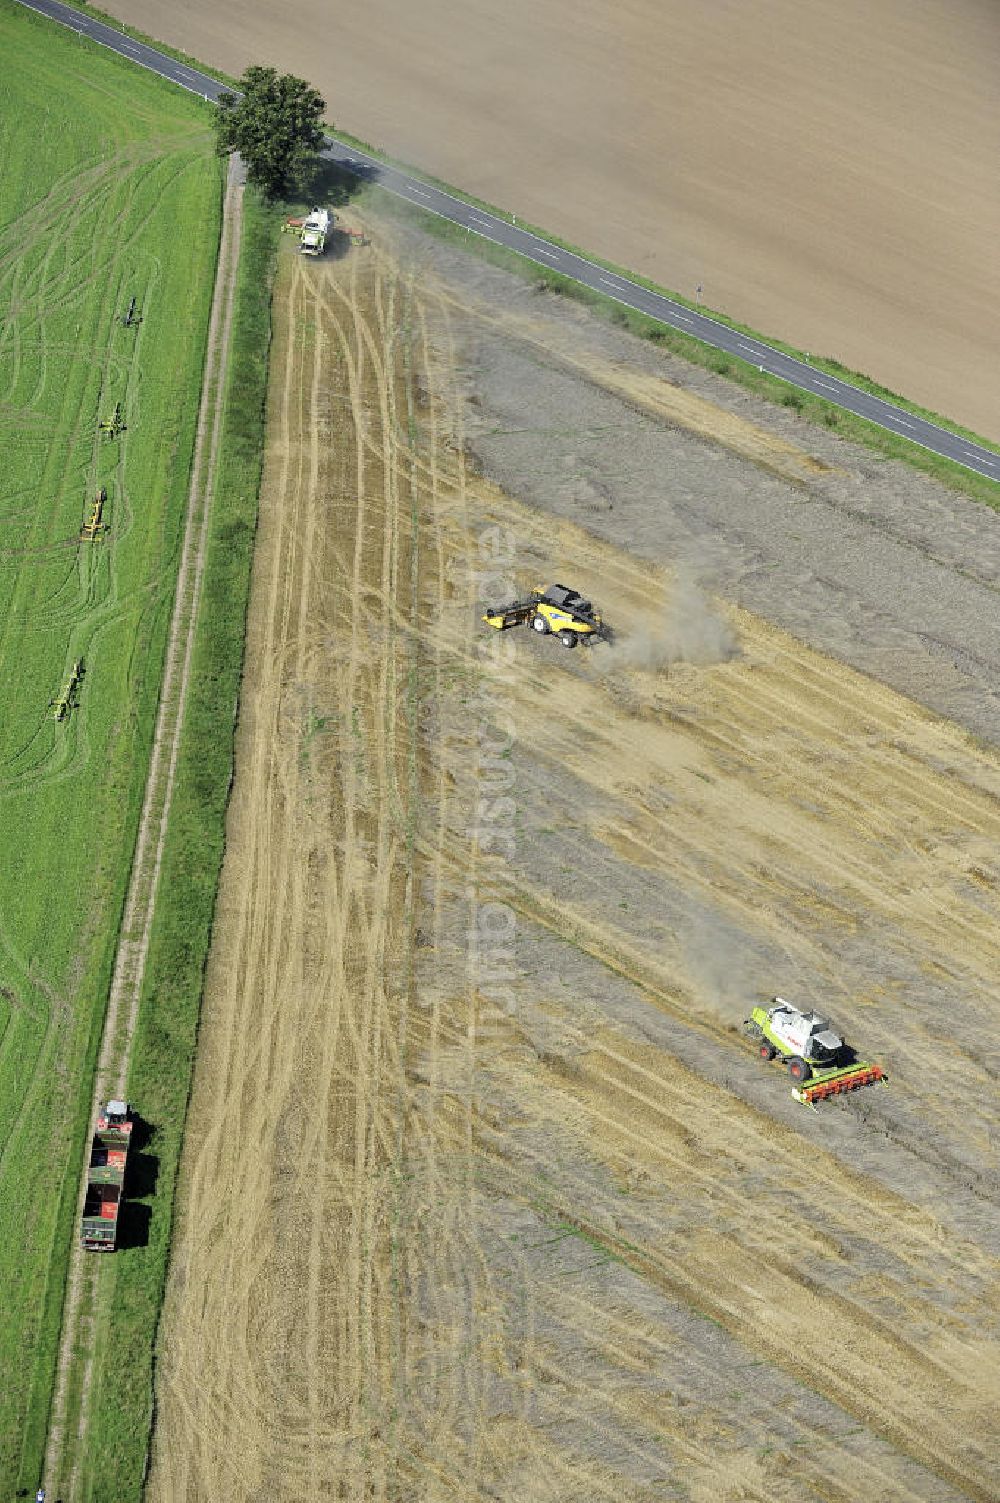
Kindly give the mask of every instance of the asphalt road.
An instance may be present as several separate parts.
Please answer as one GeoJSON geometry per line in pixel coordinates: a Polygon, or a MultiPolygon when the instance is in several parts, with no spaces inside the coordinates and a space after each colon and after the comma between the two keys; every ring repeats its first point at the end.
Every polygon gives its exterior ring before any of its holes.
{"type": "MultiPolygon", "coordinates": [[[[657,293],[442,190],[330,136],[323,155],[365,179],[484,238],[511,249],[545,269],[557,271],[575,281],[774,376],[803,391],[810,392],[893,433],[1000,484],[1000,455],[733,329],[704,314],[657,293]]],[[[22,4],[208,100],[214,100],[226,88],[216,80],[132,38],[110,25],[53,0],[18,0],[22,4]]]]}

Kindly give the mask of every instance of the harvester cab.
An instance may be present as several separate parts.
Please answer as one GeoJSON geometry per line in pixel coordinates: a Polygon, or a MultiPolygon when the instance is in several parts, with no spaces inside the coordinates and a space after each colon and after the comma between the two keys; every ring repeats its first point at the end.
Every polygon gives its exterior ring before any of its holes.
{"type": "Polygon", "coordinates": [[[755,1041],[760,1057],[769,1062],[775,1060],[784,1065],[795,1083],[792,1095],[804,1104],[812,1105],[818,1100],[879,1081],[889,1083],[880,1065],[857,1062],[841,1036],[831,1027],[829,1021],[815,1012],[804,1012],[777,995],[768,1007],[756,1007],[743,1025],[745,1032],[755,1041]]]}
{"type": "Polygon", "coordinates": [[[592,604],[577,592],[564,586],[556,584],[545,588],[535,588],[530,597],[497,607],[487,607],[482,619],[496,630],[503,631],[515,626],[526,625],[540,635],[556,635],[564,647],[573,648],[580,642],[612,641],[612,633],[592,604]]]}
{"type": "Polygon", "coordinates": [[[844,1041],[830,1026],[828,1020],[813,1012],[805,1013],[776,996],[768,1015],[769,1029],[793,1055],[799,1055],[812,1065],[825,1068],[833,1067],[838,1061],[844,1048],[844,1041]]]}

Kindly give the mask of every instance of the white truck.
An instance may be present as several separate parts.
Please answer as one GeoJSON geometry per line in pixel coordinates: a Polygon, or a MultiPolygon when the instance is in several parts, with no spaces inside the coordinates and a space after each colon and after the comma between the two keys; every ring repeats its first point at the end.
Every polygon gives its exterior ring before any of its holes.
{"type": "Polygon", "coordinates": [[[299,248],[303,255],[320,256],[325,248],[326,238],[331,226],[332,218],[328,210],[324,209],[314,208],[303,222],[299,248]]]}

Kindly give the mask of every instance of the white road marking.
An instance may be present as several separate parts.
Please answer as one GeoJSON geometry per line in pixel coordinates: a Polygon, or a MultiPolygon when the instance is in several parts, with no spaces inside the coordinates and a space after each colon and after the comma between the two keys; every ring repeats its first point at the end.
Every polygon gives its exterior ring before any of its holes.
{"type": "Polygon", "coordinates": [[[815,384],[829,390],[836,391],[837,389],[833,383],[817,378],[815,380],[815,384]]]}
{"type": "Polygon", "coordinates": [[[558,259],[556,253],[550,250],[538,246],[538,253],[552,260],[558,259]]]}
{"type": "Polygon", "coordinates": [[[622,291],[626,290],[621,283],[605,276],[601,276],[600,281],[606,285],[610,286],[619,291],[622,291]]]}
{"type": "Polygon", "coordinates": [[[752,354],[759,357],[759,353],[756,347],[744,342],[738,342],[739,348],[752,354]]]}
{"type": "Polygon", "coordinates": [[[413,184],[411,184],[412,191],[424,198],[429,198],[430,194],[424,189],[413,184]]]}
{"type": "Polygon", "coordinates": [[[900,417],[899,417],[894,414],[892,416],[895,422],[896,422],[901,426],[908,429],[913,430],[915,425],[900,417]]]}

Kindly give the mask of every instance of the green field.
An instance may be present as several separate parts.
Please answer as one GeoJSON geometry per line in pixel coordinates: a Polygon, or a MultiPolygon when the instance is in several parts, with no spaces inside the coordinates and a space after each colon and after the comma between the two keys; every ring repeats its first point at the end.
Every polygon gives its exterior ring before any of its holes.
{"type": "Polygon", "coordinates": [[[279,218],[248,193],[244,207],[243,245],[236,299],[220,463],[215,482],[202,601],[175,789],[128,1085],[129,1094],[156,1129],[146,1153],[156,1172],[131,1180],[132,1211],[149,1217],[148,1243],[103,1260],[101,1338],[92,1376],[91,1418],[81,1462],[81,1495],[89,1503],[140,1503],[152,1411],[154,1342],[167,1269],[177,1171],[195,1049],[203,981],[223,851],[224,821],[232,773],[237,700],[239,693],[264,437],[271,294],[279,218]]]}
{"type": "Polygon", "coordinates": [[[0,785],[0,1479],[25,1478],[36,1468],[42,1451],[93,1071],[148,757],[185,503],[219,228],[222,177],[202,104],[9,3],[0,1],[0,307],[0,785]],[[84,664],[77,705],[57,724],[52,707],[77,660],[84,664]],[[92,542],[78,537],[99,487],[107,490],[106,531],[92,542]],[[119,403],[127,429],[111,440],[97,426],[119,403]],[[134,295],[143,321],[128,330],[119,321],[134,295]]]}

